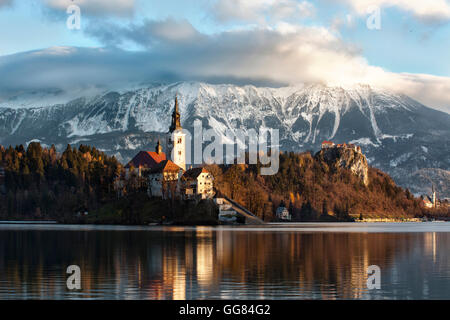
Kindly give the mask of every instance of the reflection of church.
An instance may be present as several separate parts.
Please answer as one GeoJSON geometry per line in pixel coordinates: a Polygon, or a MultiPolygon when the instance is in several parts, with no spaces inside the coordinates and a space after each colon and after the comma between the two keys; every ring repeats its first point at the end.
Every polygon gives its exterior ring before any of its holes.
{"type": "Polygon", "coordinates": [[[172,160],[168,159],[161,146],[160,141],[158,141],[155,152],[141,151],[134,157],[126,167],[139,168],[139,176],[143,171],[148,178],[148,194],[152,197],[160,197],[167,198],[176,195],[180,195],[185,199],[189,199],[197,197],[204,199],[210,198],[214,195],[213,188],[213,176],[204,168],[197,168],[186,170],[186,136],[181,125],[181,119],[178,102],[178,98],[176,96],[174,110],[172,115],[171,124],[167,137],[167,145],[168,151],[167,155],[171,155],[172,160]]]}

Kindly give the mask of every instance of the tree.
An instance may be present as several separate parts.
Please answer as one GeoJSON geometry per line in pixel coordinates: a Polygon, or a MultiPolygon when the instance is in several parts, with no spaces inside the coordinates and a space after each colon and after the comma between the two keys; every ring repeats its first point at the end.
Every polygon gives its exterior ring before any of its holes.
{"type": "Polygon", "coordinates": [[[323,201],[322,210],[322,214],[323,216],[327,216],[328,214],[328,204],[326,200],[323,201]]]}

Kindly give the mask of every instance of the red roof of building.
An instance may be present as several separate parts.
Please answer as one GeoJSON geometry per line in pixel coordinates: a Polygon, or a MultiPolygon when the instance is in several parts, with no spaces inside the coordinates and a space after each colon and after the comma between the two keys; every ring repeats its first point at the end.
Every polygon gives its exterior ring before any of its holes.
{"type": "Polygon", "coordinates": [[[164,152],[162,152],[159,154],[155,152],[145,151],[141,151],[124,167],[129,169],[132,165],[135,168],[139,168],[139,167],[148,169],[152,169],[156,167],[159,163],[165,160],[166,160],[166,156],[164,152]]]}
{"type": "Polygon", "coordinates": [[[183,169],[170,160],[162,160],[157,166],[151,170],[150,169],[150,173],[154,173],[171,172],[178,172],[183,169]]]}
{"type": "Polygon", "coordinates": [[[334,143],[330,141],[326,141],[326,140],[321,143],[323,144],[332,144],[330,145],[334,144],[334,143]]]}

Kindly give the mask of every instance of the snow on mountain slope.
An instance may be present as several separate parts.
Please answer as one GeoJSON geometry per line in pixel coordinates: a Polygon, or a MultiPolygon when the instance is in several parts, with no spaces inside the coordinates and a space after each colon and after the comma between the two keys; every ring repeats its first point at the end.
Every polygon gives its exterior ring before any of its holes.
{"type": "Polygon", "coordinates": [[[45,105],[47,100],[41,97],[50,93],[36,93],[34,100],[27,96],[28,107],[22,107],[21,97],[0,104],[0,144],[15,144],[37,139],[47,144],[86,143],[94,144],[126,161],[139,148],[152,148],[157,136],[161,136],[168,131],[175,95],[178,96],[183,127],[192,128],[194,120],[200,119],[205,127],[211,126],[219,132],[229,129],[258,129],[262,127],[279,129],[282,150],[317,150],[323,140],[332,140],[336,142],[353,142],[361,145],[371,164],[389,172],[395,177],[414,172],[422,168],[450,169],[450,115],[426,107],[406,96],[378,89],[365,85],[357,85],[349,87],[329,87],[322,85],[303,85],[281,88],[260,88],[252,86],[214,85],[197,82],[181,82],[172,84],[157,84],[131,90],[112,91],[96,95],[88,94],[64,103],[45,105]]]}
{"type": "MultiPolygon", "coordinates": [[[[326,87],[318,85],[293,87],[275,89],[271,88],[258,88],[251,86],[240,87],[231,85],[210,85],[202,83],[182,83],[140,89],[123,93],[110,92],[90,99],[83,97],[84,101],[74,100],[64,105],[68,108],[75,103],[81,112],[72,117],[67,118],[60,126],[67,136],[80,136],[134,129],[144,131],[163,131],[167,128],[174,96],[179,95],[182,119],[186,122],[190,118],[197,116],[202,117],[219,117],[231,127],[235,124],[243,125],[251,119],[262,124],[271,119],[281,125],[297,143],[315,143],[320,132],[319,125],[322,121],[326,122],[331,115],[332,119],[331,132],[326,136],[331,139],[335,137],[340,126],[342,116],[357,108],[365,119],[369,121],[373,138],[377,141],[383,137],[376,119],[376,114],[386,113],[388,109],[403,109],[407,111],[416,108],[417,104],[403,97],[361,85],[346,89],[338,87],[326,87]],[[294,126],[299,118],[307,124],[307,129],[294,126]]],[[[17,110],[20,114],[35,114],[48,109],[59,108],[61,104],[39,108],[22,108],[22,99],[18,105],[12,101],[1,103],[0,108],[17,110]]],[[[19,129],[21,124],[19,118],[13,120],[15,130],[19,129]]],[[[43,104],[38,94],[34,105],[43,104]]],[[[7,131],[11,135],[14,130],[7,131]]]]}

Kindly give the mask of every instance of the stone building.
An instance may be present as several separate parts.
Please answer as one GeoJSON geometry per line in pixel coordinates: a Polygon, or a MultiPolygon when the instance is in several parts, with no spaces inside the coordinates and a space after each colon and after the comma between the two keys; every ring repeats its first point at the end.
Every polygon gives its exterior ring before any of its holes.
{"type": "Polygon", "coordinates": [[[204,168],[195,168],[187,170],[182,176],[181,179],[180,190],[182,194],[185,199],[192,199],[196,197],[203,199],[212,198],[214,195],[214,178],[211,173],[204,168]]]}

